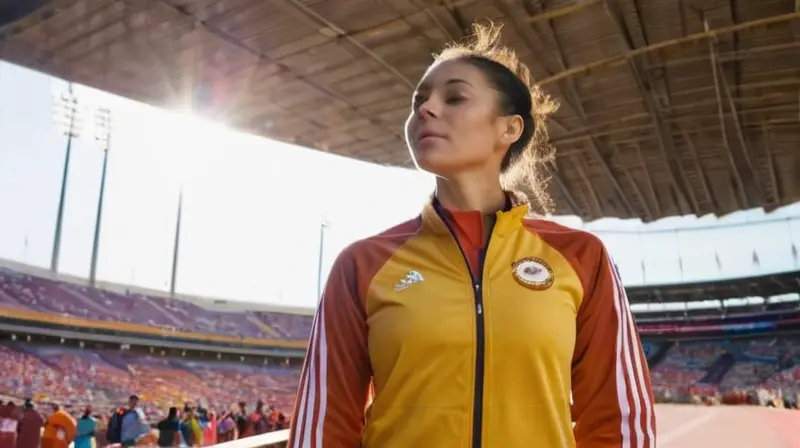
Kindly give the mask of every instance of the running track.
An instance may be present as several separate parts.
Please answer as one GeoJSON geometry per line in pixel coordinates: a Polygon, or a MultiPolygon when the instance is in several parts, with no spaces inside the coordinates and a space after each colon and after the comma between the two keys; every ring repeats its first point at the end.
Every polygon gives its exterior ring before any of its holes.
{"type": "Polygon", "coordinates": [[[800,411],[794,411],[746,406],[722,406],[710,407],[683,405],[657,405],[658,429],[658,448],[800,448],[800,411]]]}

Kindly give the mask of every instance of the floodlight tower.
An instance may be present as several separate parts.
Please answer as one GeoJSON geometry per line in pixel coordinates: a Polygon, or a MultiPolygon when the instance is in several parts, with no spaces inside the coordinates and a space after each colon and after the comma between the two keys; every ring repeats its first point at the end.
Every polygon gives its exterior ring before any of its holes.
{"type": "Polygon", "coordinates": [[[320,223],[319,245],[318,258],[317,286],[317,299],[321,299],[323,290],[322,281],[322,272],[324,253],[324,246],[325,232],[330,226],[329,222],[324,218],[323,218],[320,223]]]}
{"type": "Polygon", "coordinates": [[[70,82],[68,92],[53,96],[53,117],[55,125],[67,138],[65,156],[58,208],[57,212],[53,245],[50,269],[55,273],[58,269],[66,194],[73,139],[79,137],[82,129],[83,120],[82,114],[79,108],[78,100],[73,91],[73,87],[70,82]]]}
{"type": "Polygon", "coordinates": [[[111,112],[109,108],[105,107],[99,107],[95,112],[95,140],[100,144],[103,151],[103,159],[97,208],[94,233],[89,279],[91,285],[95,285],[99,252],[99,248],[106,181],[107,167],[111,138],[111,112]]]}
{"type": "Polygon", "coordinates": [[[170,284],[170,297],[174,299],[176,292],[176,287],[180,248],[180,242],[182,227],[183,199],[184,194],[183,189],[183,185],[180,185],[177,208],[176,222],[172,261],[172,266],[170,284]]]}

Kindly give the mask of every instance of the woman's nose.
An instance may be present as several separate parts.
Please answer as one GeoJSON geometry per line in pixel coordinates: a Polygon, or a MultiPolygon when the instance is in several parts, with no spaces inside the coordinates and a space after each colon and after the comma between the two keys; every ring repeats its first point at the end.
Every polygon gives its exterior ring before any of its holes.
{"type": "Polygon", "coordinates": [[[434,103],[434,101],[428,100],[420,106],[418,112],[418,116],[419,120],[424,122],[428,119],[438,117],[439,114],[437,106],[434,103]]]}

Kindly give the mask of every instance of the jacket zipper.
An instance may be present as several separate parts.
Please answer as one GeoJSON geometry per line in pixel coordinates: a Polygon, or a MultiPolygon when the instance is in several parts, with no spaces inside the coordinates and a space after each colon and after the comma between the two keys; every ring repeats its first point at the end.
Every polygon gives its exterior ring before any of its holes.
{"type": "Polygon", "coordinates": [[[455,232],[438,206],[434,206],[435,210],[451,234],[463,258],[471,281],[475,304],[476,326],[476,348],[475,375],[473,401],[472,448],[482,448],[482,430],[485,360],[485,326],[483,308],[483,296],[482,289],[485,259],[490,245],[496,220],[492,223],[486,243],[479,256],[478,271],[479,275],[477,279],[473,273],[467,257],[461,245],[455,232]]]}

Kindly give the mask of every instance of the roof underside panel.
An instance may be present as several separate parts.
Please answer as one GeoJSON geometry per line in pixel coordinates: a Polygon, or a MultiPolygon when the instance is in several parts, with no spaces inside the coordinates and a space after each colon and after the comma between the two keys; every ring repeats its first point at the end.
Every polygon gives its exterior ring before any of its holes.
{"type": "Polygon", "coordinates": [[[550,122],[550,135],[558,151],[550,185],[559,212],[594,219],[609,216],[650,220],[678,214],[724,214],[750,207],[774,208],[800,199],[800,16],[794,0],[365,0],[59,0],[24,2],[27,8],[9,7],[14,1],[0,0],[0,58],[134,99],[170,108],[187,108],[249,132],[381,164],[409,166],[402,129],[414,87],[436,52],[449,42],[466,38],[471,21],[488,19],[504,23],[504,40],[518,51],[547,92],[559,99],[562,106],[550,122]]]}

